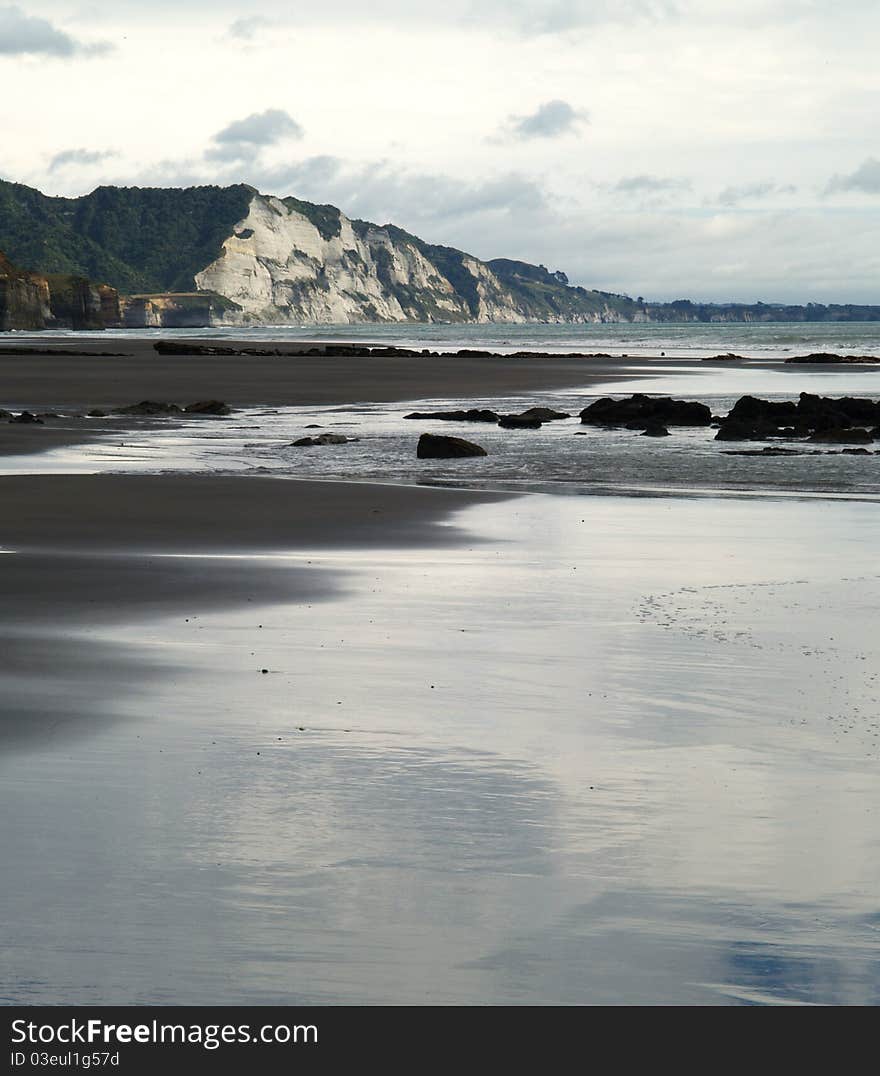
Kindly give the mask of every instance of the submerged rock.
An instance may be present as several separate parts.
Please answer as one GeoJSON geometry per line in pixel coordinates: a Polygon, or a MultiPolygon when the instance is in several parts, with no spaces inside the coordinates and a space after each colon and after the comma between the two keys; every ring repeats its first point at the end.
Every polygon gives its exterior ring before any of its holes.
{"type": "Polygon", "coordinates": [[[525,415],[511,415],[501,415],[498,420],[498,425],[503,428],[510,429],[527,429],[536,430],[542,428],[542,421],[538,419],[529,417],[525,415]]]}
{"type": "Polygon", "coordinates": [[[790,456],[821,455],[821,451],[810,451],[795,449],[788,449],[775,446],[768,446],[761,449],[730,451],[732,450],[726,450],[723,454],[735,456],[752,456],[756,457],[779,456],[790,456]]]}
{"type": "Polygon", "coordinates": [[[662,423],[650,423],[643,431],[641,435],[651,437],[663,437],[670,436],[670,431],[662,423]]]}
{"type": "Polygon", "coordinates": [[[231,408],[224,402],[216,400],[208,400],[206,401],[198,401],[183,408],[184,413],[190,415],[216,415],[221,416],[231,414],[231,408]]]}
{"type": "Polygon", "coordinates": [[[534,419],[543,422],[562,420],[572,417],[569,413],[555,410],[551,408],[537,406],[527,409],[521,413],[520,417],[534,419]]]}
{"type": "Polygon", "coordinates": [[[357,438],[351,438],[338,434],[327,433],[314,437],[304,437],[292,442],[292,446],[297,447],[306,447],[332,445],[338,445],[355,442],[357,438]]]}
{"type": "Polygon", "coordinates": [[[113,413],[121,415],[130,415],[149,416],[173,414],[179,414],[183,411],[178,405],[171,403],[145,400],[138,403],[114,409],[113,413]]]}
{"type": "Polygon", "coordinates": [[[416,412],[403,416],[408,419],[495,423],[499,420],[499,415],[490,409],[469,409],[467,410],[459,410],[435,412],[416,412]]]}
{"type": "Polygon", "coordinates": [[[15,424],[43,424],[43,420],[28,411],[23,411],[17,416],[10,417],[8,421],[15,424]]]}
{"type": "Polygon", "coordinates": [[[487,456],[487,452],[483,447],[463,439],[455,437],[425,433],[420,436],[417,449],[417,457],[423,459],[445,459],[487,456]]]}

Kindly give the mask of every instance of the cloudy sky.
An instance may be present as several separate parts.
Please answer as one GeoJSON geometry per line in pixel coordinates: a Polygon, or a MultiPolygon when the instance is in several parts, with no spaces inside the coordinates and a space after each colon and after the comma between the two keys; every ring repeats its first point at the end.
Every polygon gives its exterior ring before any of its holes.
{"type": "Polygon", "coordinates": [[[398,224],[432,241],[462,247],[481,257],[514,257],[564,269],[575,283],[654,298],[880,302],[880,4],[875,0],[617,0],[370,0],[245,4],[216,0],[85,3],[0,1],[0,68],[3,132],[0,175],[57,194],[82,194],[103,183],[165,186],[246,181],[266,192],[337,204],[352,216],[398,224]]]}

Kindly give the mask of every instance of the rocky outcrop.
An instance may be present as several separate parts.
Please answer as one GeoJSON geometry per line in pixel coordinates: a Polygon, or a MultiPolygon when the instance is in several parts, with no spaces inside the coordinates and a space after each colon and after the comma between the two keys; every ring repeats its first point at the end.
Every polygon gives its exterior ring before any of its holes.
{"type": "Polygon", "coordinates": [[[80,330],[98,330],[121,325],[118,293],[108,285],[96,285],[83,277],[66,274],[41,274],[17,267],[0,251],[0,330],[18,329],[29,330],[40,330],[48,328],[70,328],[80,330]]]}
{"type": "Polygon", "coordinates": [[[442,435],[434,435],[426,433],[421,435],[417,448],[417,456],[421,459],[447,459],[488,456],[486,450],[480,446],[464,439],[442,435]]]}
{"type": "Polygon", "coordinates": [[[433,412],[413,412],[403,417],[406,419],[417,420],[433,420],[467,422],[482,422],[496,424],[499,418],[498,414],[488,409],[470,409],[466,410],[460,410],[433,412]]]}
{"type": "Polygon", "coordinates": [[[721,419],[716,439],[723,441],[763,440],[769,438],[803,438],[811,436],[813,440],[834,443],[861,443],[872,440],[872,436],[865,427],[872,427],[880,421],[880,401],[852,397],[830,398],[802,392],[797,401],[770,401],[748,395],[740,398],[725,418],[721,419]]]}
{"type": "Polygon", "coordinates": [[[538,430],[542,428],[542,423],[539,419],[521,414],[500,415],[498,422],[499,426],[506,429],[523,429],[538,430]]]}
{"type": "Polygon", "coordinates": [[[570,413],[560,411],[550,408],[537,406],[528,409],[521,413],[520,417],[524,418],[533,419],[542,422],[555,421],[567,419],[571,417],[570,413]]]}
{"type": "Polygon", "coordinates": [[[343,435],[328,433],[313,437],[307,436],[296,440],[292,443],[292,447],[308,447],[334,445],[339,445],[356,442],[358,438],[349,438],[343,435]]]}
{"type": "Polygon", "coordinates": [[[12,264],[6,256],[0,252],[0,330],[36,330],[45,328],[51,317],[49,287],[46,278],[20,269],[12,264]]]}
{"type": "Polygon", "coordinates": [[[608,398],[599,399],[580,412],[581,423],[588,425],[621,426],[634,430],[643,430],[658,424],[669,426],[709,426],[713,420],[709,407],[702,403],[677,400],[667,397],[652,397],[642,394],[636,394],[627,399],[619,400],[608,398]]]}
{"type": "Polygon", "coordinates": [[[216,400],[198,401],[183,407],[174,403],[146,400],[135,404],[123,406],[114,409],[113,413],[118,415],[151,417],[173,415],[202,416],[225,416],[231,414],[231,408],[224,402],[216,400]]]}
{"type": "Polygon", "coordinates": [[[120,311],[122,322],[126,328],[197,328],[223,323],[229,315],[234,322],[234,315],[240,311],[236,304],[210,292],[192,292],[125,296],[120,300],[120,311]]]}

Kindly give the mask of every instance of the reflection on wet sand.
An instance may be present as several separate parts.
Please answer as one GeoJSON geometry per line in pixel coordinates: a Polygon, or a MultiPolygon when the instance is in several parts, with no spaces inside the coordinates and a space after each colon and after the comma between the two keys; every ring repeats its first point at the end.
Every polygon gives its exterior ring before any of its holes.
{"type": "Polygon", "coordinates": [[[878,650],[871,629],[880,588],[874,567],[875,505],[858,503],[535,497],[469,508],[455,520],[485,540],[465,548],[314,554],[316,569],[346,567],[346,592],[331,602],[261,605],[89,630],[93,645],[134,647],[173,671],[117,699],[114,725],[1,762],[2,860],[11,864],[0,921],[3,995],[18,1001],[575,1003],[580,1002],[870,1002],[878,997],[876,816],[878,650]]]}

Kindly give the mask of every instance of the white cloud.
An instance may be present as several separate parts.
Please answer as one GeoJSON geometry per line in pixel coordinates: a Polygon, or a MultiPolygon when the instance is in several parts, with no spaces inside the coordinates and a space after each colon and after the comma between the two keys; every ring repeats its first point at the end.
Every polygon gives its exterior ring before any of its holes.
{"type": "Polygon", "coordinates": [[[106,42],[87,44],[59,29],[46,19],[29,15],[19,6],[1,6],[0,11],[0,58],[33,55],[62,58],[103,54],[111,50],[111,46],[106,42]]]}
{"type": "Polygon", "coordinates": [[[861,165],[850,174],[835,174],[827,185],[826,194],[832,194],[842,192],[858,192],[872,194],[880,194],[880,160],[874,157],[869,157],[863,161],[861,165]]]}
{"type": "Polygon", "coordinates": [[[259,113],[254,113],[241,120],[232,122],[212,137],[213,145],[207,152],[207,158],[219,161],[231,161],[249,158],[267,148],[289,139],[301,139],[304,134],[303,128],[285,111],[278,109],[269,109],[259,113]]]}
{"type": "Polygon", "coordinates": [[[82,148],[75,148],[58,152],[51,157],[47,167],[50,173],[72,166],[81,166],[92,167],[119,155],[114,151],[95,151],[82,148]]]}
{"type": "Polygon", "coordinates": [[[717,200],[722,206],[733,207],[744,201],[761,201],[773,196],[790,195],[797,193],[797,187],[791,184],[779,184],[774,181],[760,181],[739,186],[728,186],[719,193],[717,200]]]}
{"type": "Polygon", "coordinates": [[[504,130],[509,136],[517,139],[554,138],[573,133],[589,122],[589,115],[585,110],[574,108],[569,102],[559,99],[554,99],[543,103],[533,112],[528,114],[510,116],[504,130]]]}
{"type": "Polygon", "coordinates": [[[252,41],[261,33],[274,25],[273,20],[260,15],[255,15],[236,18],[229,26],[227,33],[229,37],[248,42],[252,41]]]}

